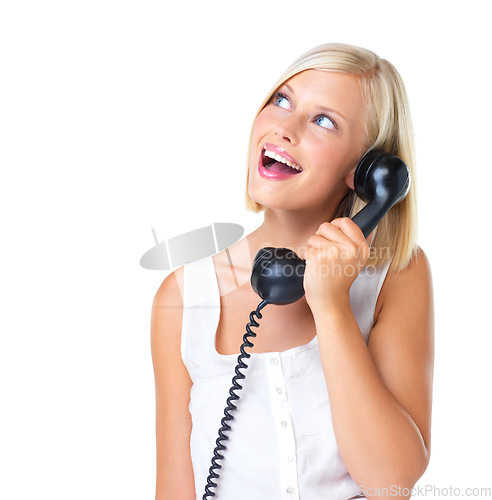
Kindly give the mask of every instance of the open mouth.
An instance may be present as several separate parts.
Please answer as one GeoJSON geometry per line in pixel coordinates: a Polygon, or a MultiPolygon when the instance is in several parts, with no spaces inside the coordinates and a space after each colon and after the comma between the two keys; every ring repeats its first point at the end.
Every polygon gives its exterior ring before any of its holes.
{"type": "Polygon", "coordinates": [[[263,167],[270,171],[286,175],[296,175],[302,172],[302,167],[296,164],[291,162],[277,154],[267,149],[263,149],[261,155],[261,162],[263,167]]]}

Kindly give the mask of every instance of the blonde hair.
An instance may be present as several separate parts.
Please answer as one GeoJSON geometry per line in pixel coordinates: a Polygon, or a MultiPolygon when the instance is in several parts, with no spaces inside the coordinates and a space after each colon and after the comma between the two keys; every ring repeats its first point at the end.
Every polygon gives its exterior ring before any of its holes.
{"type": "MultiPolygon", "coordinates": [[[[247,157],[249,163],[254,123],[258,115],[271,99],[273,94],[282,84],[295,75],[305,70],[312,69],[357,75],[362,90],[366,114],[365,126],[370,145],[369,150],[376,149],[395,154],[406,163],[410,171],[412,182],[409,193],[403,201],[396,205],[383,217],[376,230],[372,239],[370,256],[366,266],[379,266],[392,258],[391,269],[401,271],[406,267],[417,250],[417,216],[414,159],[414,140],[407,96],[402,79],[392,64],[376,55],[372,51],[351,45],[330,43],[317,46],[303,54],[290,65],[268,93],[254,118],[250,136],[247,157]]],[[[335,217],[353,217],[365,204],[351,189],[338,206],[335,217]]],[[[248,167],[246,183],[246,208],[257,213],[265,208],[250,198],[248,191],[249,172],[248,167]]]]}

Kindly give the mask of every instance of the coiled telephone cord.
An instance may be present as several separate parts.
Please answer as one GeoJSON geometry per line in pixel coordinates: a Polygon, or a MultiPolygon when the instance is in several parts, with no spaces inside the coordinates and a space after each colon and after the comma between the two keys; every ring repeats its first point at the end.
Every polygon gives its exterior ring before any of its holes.
{"type": "Polygon", "coordinates": [[[254,344],[247,339],[250,337],[256,338],[257,334],[251,330],[251,327],[258,327],[259,323],[254,318],[255,314],[258,319],[262,318],[261,310],[270,302],[263,300],[254,311],[249,314],[250,321],[246,326],[246,332],[243,337],[243,343],[240,348],[240,354],[237,359],[237,364],[235,368],[236,375],[232,378],[232,386],[229,391],[230,397],[226,400],[227,405],[224,411],[224,416],[221,421],[221,426],[218,432],[218,437],[216,440],[216,445],[210,467],[204,494],[201,500],[207,500],[208,497],[214,497],[216,493],[210,489],[217,487],[217,483],[212,481],[219,478],[219,474],[214,471],[223,467],[216,461],[225,458],[220,452],[227,448],[221,442],[230,438],[224,433],[232,428],[227,422],[235,418],[230,412],[237,409],[236,405],[232,402],[239,400],[240,396],[234,392],[242,389],[242,387],[237,381],[245,378],[245,375],[239,370],[248,368],[248,365],[243,362],[244,358],[250,358],[251,354],[245,351],[245,347],[253,347],[254,344]]]}

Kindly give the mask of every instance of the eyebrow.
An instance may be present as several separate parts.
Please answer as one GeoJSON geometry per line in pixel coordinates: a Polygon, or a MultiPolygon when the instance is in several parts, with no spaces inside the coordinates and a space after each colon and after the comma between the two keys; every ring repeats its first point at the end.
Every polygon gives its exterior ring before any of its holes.
{"type": "MultiPolygon", "coordinates": [[[[342,118],[346,121],[348,121],[346,117],[339,112],[332,108],[330,108],[323,106],[319,105],[317,106],[320,110],[336,114],[342,118]]],[[[284,86],[294,95],[295,95],[295,93],[293,89],[289,84],[285,83],[283,83],[280,87],[280,88],[284,86]]]]}

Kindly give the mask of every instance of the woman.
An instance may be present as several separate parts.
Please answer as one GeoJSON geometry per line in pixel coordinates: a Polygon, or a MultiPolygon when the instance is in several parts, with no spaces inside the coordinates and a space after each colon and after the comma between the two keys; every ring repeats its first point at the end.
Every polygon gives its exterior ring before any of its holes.
{"type": "Polygon", "coordinates": [[[353,193],[354,172],[360,158],[369,149],[380,149],[401,157],[413,172],[413,139],[404,85],[393,66],[366,49],[340,44],[325,44],[308,51],[291,65],[269,93],[255,119],[249,144],[247,208],[265,213],[263,225],[226,251],[180,268],[166,278],[155,296],[152,314],[152,349],[156,383],[157,417],[157,500],[202,498],[221,419],[249,314],[260,302],[249,281],[255,252],[266,246],[290,248],[306,261],[303,298],[291,305],[264,307],[253,348],[237,405],[217,481],[216,498],[228,500],[294,498],[306,500],[364,498],[410,498],[410,491],[429,462],[433,360],[433,319],[431,275],[427,258],[416,242],[416,204],[414,184],[406,198],[389,211],[366,241],[359,227],[349,219],[363,204],[353,193]]]}

